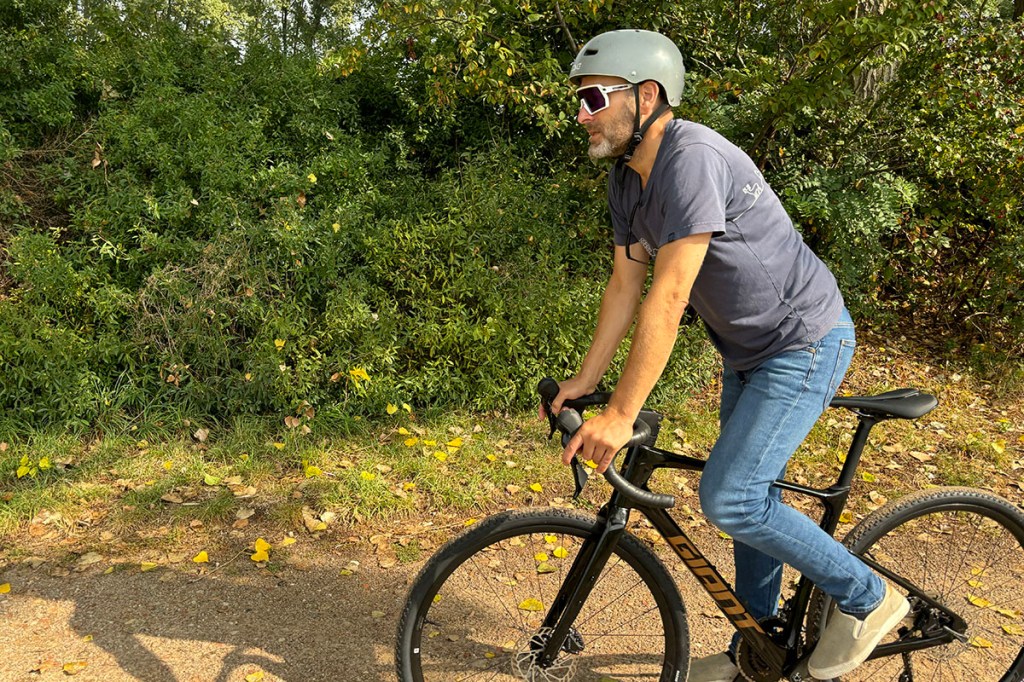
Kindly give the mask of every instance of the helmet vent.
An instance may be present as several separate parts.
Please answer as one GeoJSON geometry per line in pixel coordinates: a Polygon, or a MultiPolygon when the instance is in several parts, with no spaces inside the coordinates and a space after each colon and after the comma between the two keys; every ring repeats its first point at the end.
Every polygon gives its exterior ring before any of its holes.
{"type": "Polygon", "coordinates": [[[598,54],[599,50],[592,48],[584,50],[584,56],[592,56],[598,54]]]}

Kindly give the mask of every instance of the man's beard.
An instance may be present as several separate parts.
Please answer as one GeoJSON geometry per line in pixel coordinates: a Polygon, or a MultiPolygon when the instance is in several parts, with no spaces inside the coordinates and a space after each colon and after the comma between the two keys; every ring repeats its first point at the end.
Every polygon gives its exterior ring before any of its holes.
{"type": "Polygon", "coordinates": [[[589,157],[595,161],[603,159],[612,159],[620,157],[625,153],[633,133],[634,119],[635,113],[628,107],[622,107],[617,117],[608,121],[601,127],[597,129],[601,136],[601,141],[591,143],[588,150],[589,157]]]}

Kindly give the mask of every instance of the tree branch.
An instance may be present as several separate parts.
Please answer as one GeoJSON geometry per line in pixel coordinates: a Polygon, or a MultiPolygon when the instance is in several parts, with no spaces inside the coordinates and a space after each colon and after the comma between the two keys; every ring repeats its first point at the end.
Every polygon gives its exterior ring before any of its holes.
{"type": "Polygon", "coordinates": [[[558,0],[555,0],[555,11],[561,27],[567,38],[573,54],[578,53],[579,49],[576,42],[571,33],[563,17],[558,0]]]}

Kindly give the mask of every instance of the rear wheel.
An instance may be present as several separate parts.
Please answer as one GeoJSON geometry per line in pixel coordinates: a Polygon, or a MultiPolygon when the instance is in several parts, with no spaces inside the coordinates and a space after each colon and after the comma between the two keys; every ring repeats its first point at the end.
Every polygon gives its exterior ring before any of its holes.
{"type": "MultiPolygon", "coordinates": [[[[956,626],[923,601],[910,595],[912,609],[906,620],[884,639],[882,645],[951,633],[954,638],[950,642],[904,654],[869,660],[841,679],[845,681],[874,681],[1019,682],[1024,679],[1024,515],[1008,501],[986,492],[967,488],[945,488],[915,492],[874,512],[857,525],[843,541],[846,546],[916,585],[920,590],[962,617],[967,628],[956,626]]],[[[826,595],[816,591],[808,617],[809,640],[816,640],[834,606],[826,595]]]]}
{"type": "Polygon", "coordinates": [[[647,680],[667,682],[685,679],[688,660],[688,634],[685,613],[677,588],[657,556],[633,536],[625,533],[599,576],[555,664],[545,669],[535,664],[531,651],[548,636],[539,628],[584,541],[599,529],[596,518],[561,510],[534,510],[503,513],[482,521],[443,547],[423,568],[412,585],[398,631],[396,657],[399,679],[405,682],[452,682],[470,680],[561,682],[568,680],[647,680]]]}

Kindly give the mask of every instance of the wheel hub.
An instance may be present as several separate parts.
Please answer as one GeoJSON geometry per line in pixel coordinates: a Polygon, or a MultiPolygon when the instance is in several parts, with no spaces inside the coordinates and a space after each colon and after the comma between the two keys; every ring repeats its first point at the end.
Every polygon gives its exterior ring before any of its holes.
{"type": "Polygon", "coordinates": [[[546,668],[538,665],[537,657],[540,651],[548,642],[553,631],[549,628],[543,628],[531,638],[525,648],[514,655],[512,662],[512,670],[517,679],[527,682],[567,682],[575,677],[578,660],[576,654],[583,652],[584,644],[582,637],[575,628],[571,629],[555,661],[546,668]]]}

